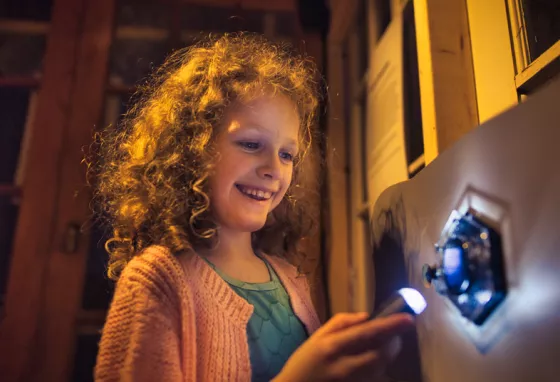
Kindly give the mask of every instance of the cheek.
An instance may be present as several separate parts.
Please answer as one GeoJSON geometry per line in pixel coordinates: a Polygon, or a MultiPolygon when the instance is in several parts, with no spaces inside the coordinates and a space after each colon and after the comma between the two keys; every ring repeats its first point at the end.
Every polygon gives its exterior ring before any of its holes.
{"type": "Polygon", "coordinates": [[[236,181],[238,177],[239,178],[249,165],[244,157],[239,155],[232,155],[228,153],[230,155],[225,155],[217,164],[214,171],[213,182],[214,183],[219,186],[225,187],[236,181]]]}
{"type": "Polygon", "coordinates": [[[292,181],[293,177],[293,169],[287,171],[283,178],[284,179],[283,184],[282,190],[281,191],[276,197],[273,204],[273,208],[277,207],[285,196],[286,193],[292,181]]]}
{"type": "Polygon", "coordinates": [[[291,184],[293,179],[294,171],[293,164],[290,169],[288,169],[286,174],[285,177],[285,188],[287,191],[287,189],[291,184]]]}

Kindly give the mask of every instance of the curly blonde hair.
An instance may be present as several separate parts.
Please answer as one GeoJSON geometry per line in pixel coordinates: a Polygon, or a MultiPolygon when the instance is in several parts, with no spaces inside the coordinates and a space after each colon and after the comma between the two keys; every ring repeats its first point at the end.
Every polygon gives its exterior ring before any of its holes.
{"type": "Polygon", "coordinates": [[[288,257],[298,254],[298,244],[310,231],[315,220],[308,210],[307,198],[316,191],[317,182],[307,176],[303,179],[301,175],[303,167],[314,165],[314,122],[320,94],[315,66],[310,59],[292,53],[288,45],[273,44],[261,36],[242,33],[205,39],[195,45],[173,53],[136,94],[134,104],[117,127],[110,127],[100,134],[99,147],[100,162],[96,172],[97,186],[94,198],[102,216],[107,216],[113,235],[105,244],[109,254],[108,275],[115,280],[131,258],[148,246],[156,244],[166,246],[173,254],[194,250],[202,246],[211,247],[218,235],[217,225],[212,216],[208,185],[215,156],[212,144],[225,109],[235,102],[243,102],[263,91],[269,94],[281,93],[289,98],[297,107],[300,118],[300,138],[304,153],[295,162],[293,180],[284,199],[269,216],[263,229],[253,234],[253,248],[272,254],[288,257]]]}

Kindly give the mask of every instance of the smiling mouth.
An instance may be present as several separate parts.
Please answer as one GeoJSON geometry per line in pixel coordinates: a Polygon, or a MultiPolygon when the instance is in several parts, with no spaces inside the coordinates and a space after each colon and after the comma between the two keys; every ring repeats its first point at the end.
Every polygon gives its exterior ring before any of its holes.
{"type": "Polygon", "coordinates": [[[261,201],[265,201],[269,200],[276,194],[268,191],[259,190],[259,189],[236,184],[236,188],[244,195],[254,200],[261,201]]]}

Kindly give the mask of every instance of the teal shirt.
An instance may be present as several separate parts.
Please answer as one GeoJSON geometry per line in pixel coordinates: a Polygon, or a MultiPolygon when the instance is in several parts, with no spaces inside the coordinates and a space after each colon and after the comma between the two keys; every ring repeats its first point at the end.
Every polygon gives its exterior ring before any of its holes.
{"type": "Polygon", "coordinates": [[[254,311],[247,325],[247,334],[252,372],[252,381],[269,381],[277,375],[293,352],[309,337],[302,323],[295,315],[291,306],[288,294],[273,269],[267,261],[261,258],[265,263],[269,271],[271,281],[263,283],[248,283],[231,278],[222,272],[206,259],[205,260],[236,293],[254,306],[254,311]]]}

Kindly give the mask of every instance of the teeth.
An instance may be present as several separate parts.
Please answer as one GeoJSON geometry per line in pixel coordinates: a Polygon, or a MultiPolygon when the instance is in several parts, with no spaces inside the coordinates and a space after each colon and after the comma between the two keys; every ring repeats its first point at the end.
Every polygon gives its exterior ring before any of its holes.
{"type": "Polygon", "coordinates": [[[266,192],[261,190],[253,189],[245,187],[242,187],[242,191],[247,194],[255,196],[262,199],[269,199],[272,197],[272,193],[270,192],[266,192]]]}

